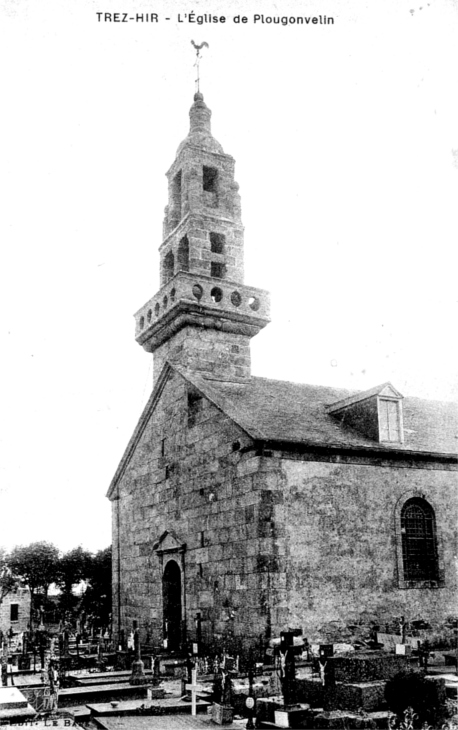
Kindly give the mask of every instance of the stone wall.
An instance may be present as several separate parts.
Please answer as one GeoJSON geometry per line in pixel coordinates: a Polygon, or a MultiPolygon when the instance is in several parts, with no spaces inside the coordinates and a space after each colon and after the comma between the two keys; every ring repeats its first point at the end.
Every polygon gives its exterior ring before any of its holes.
{"type": "Polygon", "coordinates": [[[369,456],[363,460],[346,456],[346,463],[332,463],[309,454],[262,451],[236,424],[190,386],[176,371],[172,371],[119,485],[120,501],[113,501],[113,538],[114,624],[130,631],[136,619],[145,638],[159,645],[163,634],[162,572],[167,560],[174,557],[173,553],[162,554],[157,543],[166,532],[173,533],[184,584],[182,617],[190,640],[195,640],[195,616],[201,613],[203,641],[209,646],[214,639],[240,647],[256,642],[258,646],[287,627],[300,628],[311,642],[348,641],[367,636],[372,625],[391,628],[401,614],[409,621],[424,619],[439,636],[449,617],[456,612],[456,577],[454,570],[457,519],[456,472],[418,461],[401,463],[369,456]],[[435,508],[441,578],[437,588],[405,588],[399,577],[400,541],[399,509],[403,502],[414,494],[421,495],[435,508]]]}
{"type": "Polygon", "coordinates": [[[154,379],[157,380],[166,361],[176,362],[196,372],[200,372],[207,376],[222,379],[241,380],[249,378],[251,369],[250,337],[228,332],[222,332],[218,330],[187,326],[182,329],[171,339],[166,341],[154,353],[154,379]]]}
{"type": "Polygon", "coordinates": [[[0,630],[5,633],[12,628],[15,633],[19,633],[25,631],[30,620],[30,593],[28,589],[24,588],[17,588],[17,590],[6,595],[0,605],[0,630]],[[14,604],[18,606],[17,613],[17,620],[11,621],[11,606],[14,604]]]}
{"type": "Polygon", "coordinates": [[[288,586],[289,624],[303,627],[305,635],[315,641],[350,640],[367,631],[371,624],[391,624],[394,618],[404,614],[407,621],[423,619],[435,630],[446,623],[447,618],[456,613],[457,580],[454,565],[458,525],[457,472],[431,468],[404,468],[393,465],[378,466],[374,458],[374,464],[337,464],[283,460],[283,469],[285,480],[285,521],[288,538],[288,586]],[[401,588],[398,569],[401,549],[400,540],[399,506],[414,494],[422,495],[435,508],[438,539],[439,559],[443,580],[438,588],[401,588]]]}
{"type": "Polygon", "coordinates": [[[167,382],[154,412],[144,431],[133,456],[119,484],[119,500],[113,500],[113,538],[114,624],[130,632],[134,620],[138,621],[143,637],[157,644],[161,641],[163,628],[161,559],[154,546],[165,531],[173,532],[180,544],[186,544],[183,556],[185,591],[185,605],[183,613],[189,638],[195,638],[195,614],[200,611],[202,621],[202,638],[208,643],[215,639],[240,646],[245,639],[251,642],[269,634],[271,624],[286,599],[286,575],[280,571],[281,556],[285,551],[283,526],[275,519],[280,496],[275,494],[279,475],[269,460],[264,460],[252,449],[250,439],[227,417],[204,398],[188,410],[188,383],[174,372],[173,377],[167,382]]]}
{"type": "MultiPolygon", "coordinates": [[[[172,252],[175,259],[175,274],[181,269],[178,263],[178,252],[180,241],[187,234],[189,245],[189,271],[207,276],[211,275],[211,261],[222,263],[224,274],[222,278],[242,284],[244,279],[243,254],[243,227],[230,220],[223,218],[219,210],[210,215],[203,213],[196,215],[188,215],[164,241],[160,249],[161,263],[166,255],[172,252]],[[225,238],[223,252],[219,254],[211,251],[210,232],[222,234],[225,238]]],[[[166,283],[163,267],[161,264],[161,287],[166,283]]]]}

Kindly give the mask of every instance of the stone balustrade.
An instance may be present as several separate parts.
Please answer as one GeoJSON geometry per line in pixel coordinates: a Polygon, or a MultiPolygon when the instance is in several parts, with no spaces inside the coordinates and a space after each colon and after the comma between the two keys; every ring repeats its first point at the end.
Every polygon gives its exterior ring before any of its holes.
{"type": "Polygon", "coordinates": [[[225,312],[238,313],[243,316],[251,315],[255,318],[268,320],[270,313],[270,299],[267,291],[225,280],[184,272],[179,272],[152,298],[135,314],[136,326],[136,337],[140,336],[151,326],[174,307],[185,302],[213,309],[216,312],[225,312]]]}

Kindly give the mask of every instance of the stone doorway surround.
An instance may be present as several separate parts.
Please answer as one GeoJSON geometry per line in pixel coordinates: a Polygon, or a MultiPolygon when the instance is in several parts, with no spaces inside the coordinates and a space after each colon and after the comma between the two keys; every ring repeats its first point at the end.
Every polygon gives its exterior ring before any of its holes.
{"type": "Polygon", "coordinates": [[[186,603],[185,580],[185,558],[186,546],[173,531],[166,530],[154,545],[153,550],[156,554],[160,562],[162,579],[163,623],[164,638],[167,638],[167,649],[174,651],[184,650],[186,646],[186,603]],[[167,606],[167,602],[173,599],[175,590],[179,591],[179,597],[180,605],[177,618],[172,605],[167,606]],[[169,630],[167,634],[167,621],[169,625],[169,630]],[[178,637],[175,636],[178,627],[178,637]]]}

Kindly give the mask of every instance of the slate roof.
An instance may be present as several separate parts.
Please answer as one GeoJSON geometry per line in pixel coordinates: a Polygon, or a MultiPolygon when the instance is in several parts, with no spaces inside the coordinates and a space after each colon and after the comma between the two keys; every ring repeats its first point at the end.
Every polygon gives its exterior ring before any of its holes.
{"type": "Polygon", "coordinates": [[[404,433],[404,443],[378,443],[339,421],[328,412],[327,407],[334,403],[354,396],[361,392],[322,386],[308,385],[253,376],[246,384],[205,379],[195,372],[166,363],[139,420],[111,483],[106,497],[112,498],[117,484],[132,456],[146,424],[152,413],[171,369],[175,370],[236,423],[250,436],[256,440],[315,446],[384,451],[400,451],[408,453],[424,453],[458,457],[458,407],[455,403],[426,400],[408,397],[403,399],[404,433]]]}
{"type": "Polygon", "coordinates": [[[456,455],[458,451],[458,407],[454,403],[426,400],[409,397],[403,398],[404,433],[405,443],[379,443],[342,424],[328,412],[326,406],[358,394],[358,392],[324,386],[307,385],[258,377],[252,377],[247,384],[207,380],[194,373],[180,370],[181,374],[254,438],[263,440],[310,444],[315,444],[435,453],[456,455]]]}

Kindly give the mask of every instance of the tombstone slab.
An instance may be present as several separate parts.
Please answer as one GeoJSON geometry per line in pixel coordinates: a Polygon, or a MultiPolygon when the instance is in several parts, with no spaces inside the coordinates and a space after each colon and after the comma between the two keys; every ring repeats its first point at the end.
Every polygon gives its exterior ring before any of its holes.
{"type": "Polygon", "coordinates": [[[389,712],[369,713],[364,716],[358,713],[354,713],[347,711],[333,711],[331,712],[321,712],[315,715],[313,722],[313,728],[317,728],[323,729],[327,728],[331,729],[354,728],[373,728],[374,724],[378,728],[386,728],[388,725],[388,720],[391,715],[389,712]]]}
{"type": "Polygon", "coordinates": [[[9,709],[14,709],[23,708],[27,707],[27,701],[23,694],[15,687],[2,687],[0,690],[0,710],[9,709]]]}
{"type": "Polygon", "coordinates": [[[380,709],[384,704],[384,695],[386,683],[383,679],[372,682],[366,682],[349,684],[338,683],[332,687],[330,692],[325,694],[324,706],[326,710],[334,710],[343,709],[356,712],[361,709],[366,712],[380,709]]]}
{"type": "Polygon", "coordinates": [[[299,702],[305,702],[310,704],[313,706],[323,706],[324,692],[324,688],[320,678],[310,676],[308,677],[301,677],[296,680],[297,688],[297,698],[299,702]]]}
{"type": "Polygon", "coordinates": [[[302,706],[293,707],[286,709],[281,708],[274,711],[274,718],[276,726],[287,728],[292,728],[305,726],[310,714],[310,705],[300,705],[302,706]]]}
{"type": "Polygon", "coordinates": [[[392,679],[399,671],[411,669],[411,663],[410,657],[399,655],[392,655],[381,652],[374,653],[372,654],[356,654],[351,657],[329,657],[327,661],[329,666],[329,675],[335,682],[358,683],[392,679]]]}
{"type": "Polygon", "coordinates": [[[256,718],[258,723],[267,722],[273,723],[275,711],[280,709],[283,705],[283,699],[280,694],[276,697],[259,698],[256,703],[256,718]]]}
{"type": "Polygon", "coordinates": [[[0,687],[0,722],[5,721],[10,723],[16,720],[21,721],[31,717],[34,717],[36,713],[33,707],[29,704],[27,700],[17,687],[0,687]]]}
{"type": "Polygon", "coordinates": [[[211,710],[211,718],[213,723],[220,725],[228,724],[232,724],[233,720],[233,708],[230,706],[226,706],[214,703],[211,710]]]}

